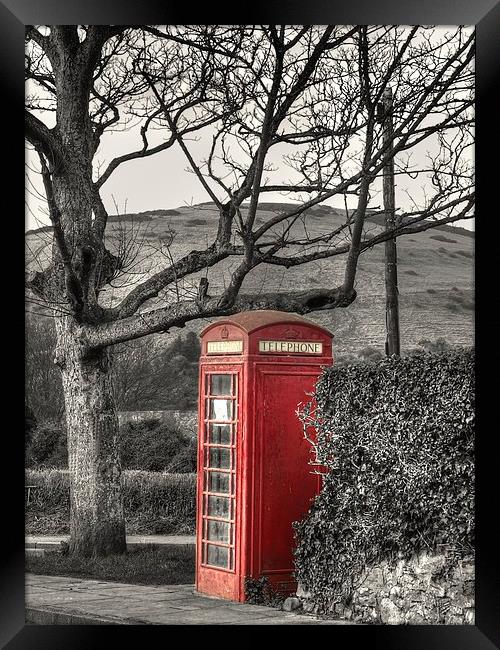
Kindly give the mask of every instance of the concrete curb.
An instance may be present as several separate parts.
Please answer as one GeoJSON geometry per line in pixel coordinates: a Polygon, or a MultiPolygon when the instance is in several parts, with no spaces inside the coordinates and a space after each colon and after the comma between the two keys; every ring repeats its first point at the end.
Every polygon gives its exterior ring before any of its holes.
{"type": "Polygon", "coordinates": [[[25,612],[25,619],[27,624],[40,625],[143,625],[152,624],[145,621],[136,620],[129,618],[107,617],[85,614],[74,611],[62,611],[54,608],[46,607],[26,607],[25,612]]]}
{"type": "MultiPolygon", "coordinates": [[[[27,625],[183,625],[182,618],[182,612],[179,612],[179,619],[177,623],[163,623],[139,619],[108,616],[100,616],[93,614],[87,614],[77,611],[65,610],[49,607],[25,607],[25,620],[27,625]]],[[[325,620],[315,619],[303,614],[299,617],[305,620],[301,621],[305,624],[325,623],[325,620]]],[[[257,620],[261,623],[272,625],[275,621],[274,617],[269,617],[265,616],[257,620]]],[[[350,621],[339,620],[337,621],[329,621],[329,624],[344,625],[353,625],[354,623],[350,621]]],[[[234,622],[231,624],[240,625],[253,625],[255,621],[250,619],[248,622],[234,622]]],[[[297,618],[289,618],[289,624],[297,624],[297,618]]],[[[280,621],[280,624],[286,624],[286,622],[280,621]]],[[[202,625],[206,625],[210,623],[202,623],[202,625]]],[[[216,621],[211,624],[218,624],[216,621]]],[[[218,623],[223,625],[226,623],[218,623]]]]}
{"type": "Polygon", "coordinates": [[[61,548],[60,543],[46,542],[25,542],[25,550],[43,549],[45,550],[61,548]]]}

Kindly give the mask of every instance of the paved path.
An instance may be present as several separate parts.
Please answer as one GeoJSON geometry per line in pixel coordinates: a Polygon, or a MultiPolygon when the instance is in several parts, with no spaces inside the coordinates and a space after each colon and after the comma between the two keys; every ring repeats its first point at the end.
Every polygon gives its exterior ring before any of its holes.
{"type": "MultiPolygon", "coordinates": [[[[126,539],[127,545],[132,546],[143,544],[174,545],[195,545],[195,536],[185,535],[171,535],[167,536],[155,535],[127,535],[126,539]]],[[[61,541],[68,541],[69,535],[57,535],[55,536],[26,536],[25,541],[26,548],[42,548],[59,547],[61,541]]]]}
{"type": "Polygon", "coordinates": [[[249,624],[253,625],[286,624],[298,625],[307,624],[345,624],[344,621],[322,620],[309,616],[285,612],[268,607],[243,604],[194,594],[194,585],[135,585],[77,578],[26,574],[26,619],[28,623],[51,624],[189,624],[249,624]]]}

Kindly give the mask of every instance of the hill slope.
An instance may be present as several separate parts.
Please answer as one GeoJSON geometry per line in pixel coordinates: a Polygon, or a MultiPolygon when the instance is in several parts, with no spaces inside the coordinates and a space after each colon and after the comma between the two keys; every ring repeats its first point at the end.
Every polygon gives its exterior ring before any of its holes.
{"type": "MultiPolygon", "coordinates": [[[[445,227],[398,238],[398,265],[402,351],[412,348],[423,338],[434,340],[443,336],[450,344],[473,345],[474,300],[473,279],[474,234],[461,228],[445,227]]],[[[103,304],[117,304],[135,283],[191,250],[204,248],[216,232],[218,214],[212,203],[206,204],[111,217],[106,233],[108,247],[115,252],[121,251],[126,243],[130,244],[127,273],[102,294],[103,304]]],[[[379,245],[361,255],[356,284],[358,298],[349,308],[311,314],[310,318],[331,330],[335,334],[334,347],[338,355],[372,346],[383,351],[385,338],[384,247],[379,245]]],[[[346,257],[340,256],[287,270],[261,265],[246,278],[242,291],[258,292],[336,286],[342,281],[346,257]]],[[[48,263],[52,235],[50,227],[26,233],[26,250],[28,266],[32,269],[43,267],[48,263]]],[[[314,237],[342,220],[342,214],[334,208],[322,207],[310,211],[307,222],[307,233],[314,237]]],[[[216,295],[228,282],[231,269],[239,262],[231,258],[208,270],[209,293],[216,295]]],[[[187,279],[144,308],[150,308],[183,295],[195,294],[199,275],[187,279]]],[[[263,203],[259,207],[257,222],[265,222],[281,205],[263,203]]],[[[365,228],[373,234],[381,230],[380,219],[369,219],[365,228]]],[[[200,321],[187,325],[188,329],[199,331],[206,323],[200,321]]],[[[153,337],[162,344],[171,334],[153,337]]],[[[299,224],[296,231],[304,233],[304,226],[299,224]]]]}

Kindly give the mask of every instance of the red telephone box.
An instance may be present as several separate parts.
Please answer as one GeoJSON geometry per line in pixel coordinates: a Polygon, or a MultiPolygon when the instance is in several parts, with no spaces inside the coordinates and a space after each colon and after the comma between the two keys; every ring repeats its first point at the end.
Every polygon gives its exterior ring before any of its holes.
{"type": "Polygon", "coordinates": [[[283,594],[294,593],[296,586],[293,576],[293,557],[294,537],[292,523],[302,518],[319,490],[321,477],[311,471],[311,445],[304,439],[302,425],[296,415],[298,404],[308,400],[323,366],[332,365],[332,333],[304,318],[278,311],[251,311],[220,319],[206,327],[202,332],[199,387],[199,406],[196,591],[237,601],[245,601],[245,578],[267,577],[272,587],[283,594]]]}

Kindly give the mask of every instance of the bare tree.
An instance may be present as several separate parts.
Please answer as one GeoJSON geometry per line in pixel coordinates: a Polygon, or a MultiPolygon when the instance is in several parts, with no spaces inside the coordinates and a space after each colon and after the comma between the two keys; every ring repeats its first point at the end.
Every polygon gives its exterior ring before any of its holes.
{"type": "Polygon", "coordinates": [[[29,275],[30,296],[53,307],[57,332],[56,361],[61,370],[65,398],[71,478],[71,553],[86,555],[124,551],[125,537],[117,439],[117,420],[111,376],[112,345],[185,325],[188,321],[252,309],[273,309],[302,313],[348,306],[356,297],[354,284],[358,259],[363,252],[384,240],[472,216],[474,197],[471,171],[466,153],[472,142],[473,70],[473,34],[459,27],[438,37],[430,27],[268,26],[207,26],[153,27],[95,26],[27,27],[27,76],[29,86],[25,137],[38,153],[53,233],[51,265],[29,275]],[[106,248],[107,213],[100,192],[119,165],[175,147],[181,148],[195,177],[219,210],[218,231],[208,246],[177,258],[165,257],[165,265],[140,279],[116,305],[106,305],[102,293],[119,271],[122,261],[106,248]],[[240,290],[245,279],[259,264],[287,268],[345,254],[344,278],[326,280],[324,289],[250,294],[240,290]],[[426,178],[433,192],[398,218],[395,229],[384,232],[368,232],[365,218],[380,189],[381,172],[389,159],[395,160],[396,175],[426,178]],[[95,160],[102,135],[109,129],[138,127],[142,145],[99,169],[95,160]],[[205,281],[195,293],[169,290],[232,257],[238,261],[223,292],[211,296],[205,281]],[[311,234],[307,223],[312,209],[335,196],[346,202],[345,222],[334,227],[325,218],[322,232],[311,234]],[[386,87],[394,89],[392,148],[384,145],[376,108],[386,87]],[[293,196],[294,208],[279,210],[263,224],[259,219],[259,201],[270,192],[293,196]],[[410,152],[424,142],[432,142],[428,164],[412,166],[410,152]],[[210,140],[204,158],[196,159],[190,141],[198,132],[210,140]]]}

